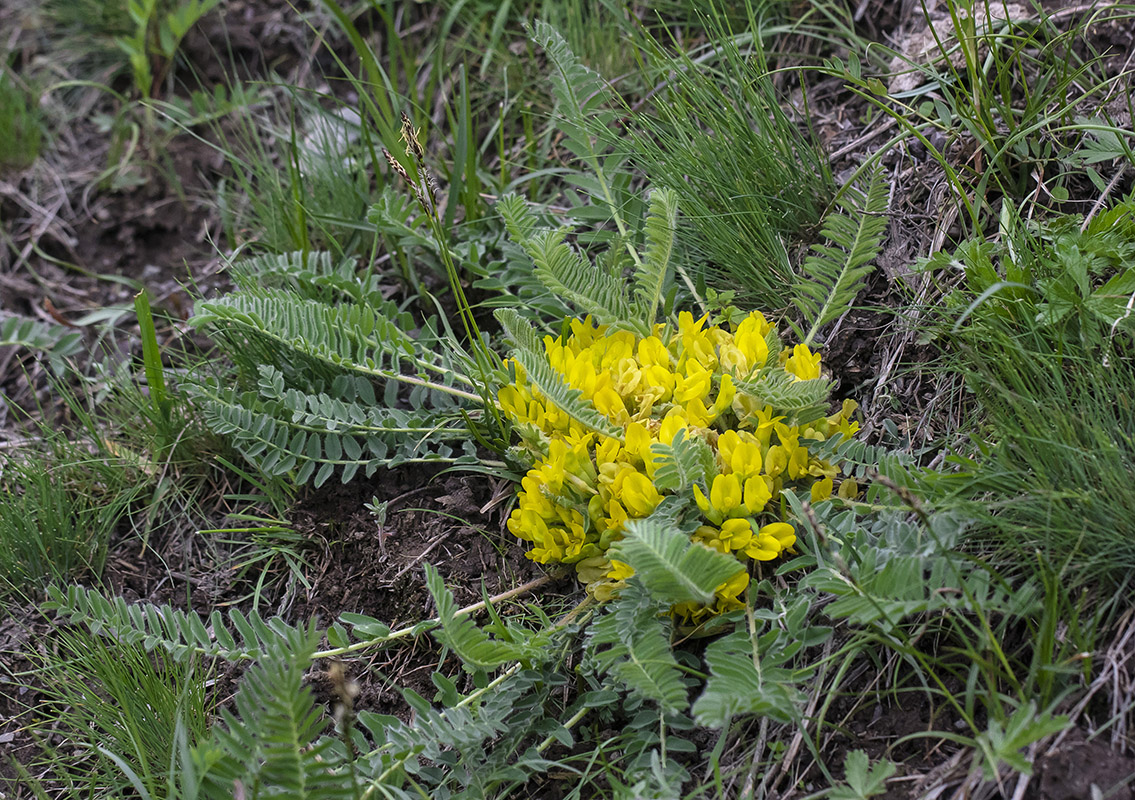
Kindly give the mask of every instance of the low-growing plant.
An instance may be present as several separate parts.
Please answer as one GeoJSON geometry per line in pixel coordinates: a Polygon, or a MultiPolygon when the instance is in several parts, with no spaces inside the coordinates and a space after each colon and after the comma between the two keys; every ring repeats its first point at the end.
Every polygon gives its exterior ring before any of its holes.
{"type": "MultiPolygon", "coordinates": [[[[235,781],[300,797],[351,796],[359,790],[400,798],[411,792],[505,797],[553,769],[582,767],[588,783],[600,791],[661,791],[665,797],[689,789],[693,778],[686,766],[698,727],[721,731],[709,763],[716,765],[728,743],[744,745],[744,722],[759,719],[819,738],[851,664],[872,659],[892,671],[890,692],[923,692],[950,709],[966,727],[915,734],[972,748],[970,781],[995,780],[1002,769],[1030,770],[1020,750],[1068,723],[1052,710],[1087,674],[1075,655],[1092,650],[1094,628],[1078,624],[1057,635],[1058,626],[1077,616],[1060,581],[1020,582],[956,551],[968,521],[955,514],[934,512],[885,479],[868,492],[865,503],[826,499],[809,507],[790,488],[783,491],[787,506],[803,519],[800,557],[780,571],[807,569],[805,579],[794,585],[766,579],[741,608],[722,615],[724,634],[707,646],[701,659],[670,643],[674,625],[666,611],[696,588],[713,593],[713,568],[733,559],[645,521],[630,522],[622,546],[635,571],[617,597],[595,612],[582,606],[557,622],[538,615],[523,625],[484,602],[460,610],[435,568],[424,570],[438,616],[394,631],[377,618],[351,612],[323,632],[233,610],[207,618],[167,607],[132,606],[77,587],[53,593],[53,609],[128,646],[156,647],[175,664],[207,656],[258,662],[246,676],[238,700],[208,738],[178,756],[177,785],[207,798],[229,794],[235,781]],[[321,718],[301,675],[313,659],[359,657],[428,631],[460,659],[473,687],[459,691],[458,676],[437,670],[433,703],[408,689],[403,696],[416,713],[412,723],[354,708],[349,682],[339,671],[335,731],[321,718]],[[599,775],[567,749],[577,743],[598,748],[605,765],[599,775]],[[805,689],[822,697],[813,716],[805,716],[805,689]],[[490,615],[483,628],[471,622],[470,614],[483,609],[490,615]],[[834,626],[843,628],[838,651],[829,650],[834,626]],[[904,499],[897,507],[885,501],[894,490],[904,499]],[[580,660],[563,660],[581,644],[580,660]],[[614,725],[620,733],[594,739],[614,725]],[[322,634],[330,647],[315,650],[322,634]]],[[[847,781],[832,793],[838,797],[877,795],[889,773],[884,763],[870,770],[859,758],[847,762],[847,781]]],[[[741,758],[765,769],[766,790],[784,775],[774,750],[741,758]]],[[[874,458],[877,454],[854,440],[831,446],[843,455],[874,458]]],[[[731,796],[721,782],[744,778],[734,772],[701,787],[715,797],[731,796]]],[[[836,779],[821,761],[818,768],[833,787],[836,779]]],[[[530,583],[506,594],[535,589],[530,583]]]]}
{"type": "MultiPolygon", "coordinates": [[[[595,267],[563,241],[563,232],[540,229],[519,198],[506,196],[500,204],[511,234],[534,259],[537,276],[589,315],[566,326],[559,337],[539,337],[516,312],[497,313],[513,345],[515,380],[499,392],[500,404],[520,432],[528,459],[536,462],[523,480],[519,503],[509,519],[509,530],[534,545],[528,556],[539,562],[572,562],[591,591],[605,598],[631,574],[624,562],[607,557],[629,520],[642,520],[684,531],[717,551],[759,561],[773,560],[796,541],[793,529],[775,511],[782,486],[809,488],[814,499],[830,496],[839,467],[809,454],[810,443],[855,433],[852,402],[830,417],[826,406],[831,383],[821,376],[820,357],[803,344],[787,351],[763,315],[755,311],[734,324],[732,332],[682,311],[675,320],[656,321],[668,290],[677,210],[673,193],[655,189],[645,225],[645,242],[630,293],[621,288],[619,276],[595,267]]],[[[716,590],[716,612],[738,607],[749,576],[738,566],[716,590]]],[[[700,617],[697,603],[681,607],[681,613],[700,617]]]]}

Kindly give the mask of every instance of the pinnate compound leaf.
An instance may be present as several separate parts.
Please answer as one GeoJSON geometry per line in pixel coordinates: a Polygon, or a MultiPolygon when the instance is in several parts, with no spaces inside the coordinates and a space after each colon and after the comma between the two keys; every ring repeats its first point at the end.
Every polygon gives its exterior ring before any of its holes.
{"type": "Polygon", "coordinates": [[[317,800],[357,797],[352,772],[338,751],[336,739],[321,736],[329,722],[315,702],[310,688],[303,681],[320,636],[312,622],[303,629],[287,629],[265,641],[266,650],[260,662],[245,675],[235,700],[236,713],[222,708],[221,724],[214,726],[211,741],[195,748],[194,757],[206,797],[232,796],[233,785],[256,786],[262,795],[317,800]]]}
{"type": "Polygon", "coordinates": [[[451,648],[467,666],[477,669],[487,669],[517,661],[543,661],[548,659],[544,649],[530,642],[512,642],[490,637],[467,616],[457,616],[457,606],[453,596],[436,569],[431,564],[424,564],[427,586],[437,607],[440,628],[434,630],[433,635],[444,645],[451,648]]]}
{"type": "Polygon", "coordinates": [[[561,374],[554,369],[548,361],[541,342],[536,332],[528,322],[512,309],[498,309],[494,314],[514,346],[512,354],[525,370],[528,380],[551,402],[584,426],[612,438],[623,440],[623,430],[612,423],[587,400],[579,390],[568,385],[561,374]]]}
{"type": "Polygon", "coordinates": [[[596,173],[602,173],[601,155],[614,138],[609,127],[616,113],[607,107],[613,93],[607,83],[598,73],[584,65],[572,51],[566,40],[550,25],[541,21],[537,21],[527,28],[532,41],[545,51],[553,68],[549,75],[553,95],[558,107],[557,118],[563,133],[565,146],[596,173]]]}
{"type": "Polygon", "coordinates": [[[696,483],[704,488],[711,473],[715,468],[713,451],[705,440],[699,437],[686,435],[685,430],[680,430],[671,443],[654,443],[651,447],[655,467],[654,480],[655,487],[660,491],[683,492],[696,483]]]}
{"type": "Polygon", "coordinates": [[[160,647],[174,660],[181,662],[203,655],[220,657],[230,661],[260,658],[269,644],[281,636],[290,635],[295,630],[276,617],[267,624],[254,609],[246,616],[238,609],[229,609],[227,626],[219,612],[210,615],[208,624],[195,612],[186,612],[166,604],[161,606],[148,603],[127,603],[123,597],[108,597],[96,590],[73,585],[64,591],[56,587],[49,587],[49,601],[43,605],[74,624],[84,624],[92,633],[109,637],[128,645],[141,644],[148,650],[160,647]]]}
{"type": "Polygon", "coordinates": [[[653,324],[665,291],[675,240],[678,209],[677,193],[665,188],[656,188],[651,192],[648,212],[644,227],[646,244],[643,261],[636,270],[635,289],[643,329],[648,331],[653,324]]]}
{"type": "Polygon", "coordinates": [[[841,207],[829,213],[823,224],[822,233],[828,243],[814,245],[797,279],[793,294],[793,301],[811,327],[801,341],[810,345],[821,326],[836,319],[848,310],[873,268],[870,264],[879,254],[887,224],[886,213],[889,189],[882,170],[876,169],[869,178],[866,192],[854,186],[847,187],[841,207]]]}
{"type": "Polygon", "coordinates": [[[737,391],[755,398],[759,406],[771,405],[775,416],[785,415],[789,424],[801,424],[814,421],[825,415],[832,386],[832,382],[824,378],[801,380],[779,368],[764,368],[745,379],[734,380],[734,385],[737,391]]]}
{"type": "Polygon", "coordinates": [[[711,644],[706,650],[705,659],[711,671],[703,693],[694,704],[693,711],[697,722],[708,727],[721,728],[727,726],[734,715],[747,714],[766,716],[780,722],[789,722],[796,717],[802,694],[791,685],[792,675],[786,668],[770,665],[758,670],[757,665],[761,655],[748,630],[739,630],[711,644]]]}
{"type": "Polygon", "coordinates": [[[670,645],[670,622],[665,613],[667,607],[650,596],[637,579],[633,579],[606,611],[590,628],[588,650],[598,671],[608,674],[629,689],[659,703],[665,710],[680,711],[688,707],[687,691],[670,645]]]}
{"type": "Polygon", "coordinates": [[[718,552],[700,543],[692,542],[684,532],[657,520],[644,519],[631,521],[626,524],[626,536],[611,551],[611,556],[631,566],[651,595],[661,601],[670,604],[689,602],[704,604],[711,602],[716,588],[741,571],[743,567],[735,558],[718,552]]]}
{"type": "Polygon", "coordinates": [[[554,230],[541,227],[523,199],[511,192],[500,199],[497,208],[505,222],[510,238],[526,252],[535,265],[535,275],[548,290],[583,313],[592,315],[600,324],[625,324],[639,318],[635,307],[627,300],[624,282],[605,270],[593,264],[565,241],[566,229],[554,230]]]}

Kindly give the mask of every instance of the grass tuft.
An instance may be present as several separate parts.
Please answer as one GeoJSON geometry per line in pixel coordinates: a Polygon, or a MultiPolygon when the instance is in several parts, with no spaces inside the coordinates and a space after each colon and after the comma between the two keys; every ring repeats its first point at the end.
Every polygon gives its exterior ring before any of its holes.
{"type": "Polygon", "coordinates": [[[657,93],[643,110],[632,114],[632,140],[636,164],[653,182],[675,191],[686,224],[679,233],[693,263],[704,263],[708,282],[743,291],[745,300],[760,308],[782,308],[787,305],[794,272],[787,246],[816,228],[835,189],[825,156],[785,109],[770,77],[759,35],[736,36],[717,15],[709,22],[710,42],[698,48],[670,56],[663,42],[643,33],[636,42],[657,93]]]}
{"type": "Polygon", "coordinates": [[[31,91],[19,82],[9,69],[0,69],[0,173],[9,170],[18,171],[31,166],[39,155],[44,135],[44,124],[37,105],[37,99],[31,91]]]}

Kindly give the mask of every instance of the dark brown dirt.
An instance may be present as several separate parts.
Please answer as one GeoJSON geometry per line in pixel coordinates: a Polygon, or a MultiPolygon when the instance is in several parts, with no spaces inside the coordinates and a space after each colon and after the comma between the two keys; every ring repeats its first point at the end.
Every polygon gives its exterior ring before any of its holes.
{"type": "Polygon", "coordinates": [[[1118,753],[1100,739],[1085,739],[1082,733],[1077,733],[1057,748],[1041,756],[1034,765],[1034,774],[1025,797],[1029,800],[1092,800],[1101,796],[1116,800],[1131,800],[1135,795],[1131,782],[1135,772],[1135,759],[1128,754],[1118,753]]]}

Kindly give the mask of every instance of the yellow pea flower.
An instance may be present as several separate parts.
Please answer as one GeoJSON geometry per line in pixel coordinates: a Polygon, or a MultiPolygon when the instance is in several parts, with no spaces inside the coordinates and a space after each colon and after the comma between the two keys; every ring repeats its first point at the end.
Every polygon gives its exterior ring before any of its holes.
{"type": "Polygon", "coordinates": [[[690,312],[680,312],[679,317],[679,341],[686,366],[692,361],[711,369],[717,366],[717,362],[714,345],[711,339],[703,329],[709,314],[704,315],[695,321],[690,312]]]}
{"type": "Polygon", "coordinates": [[[623,418],[627,417],[627,411],[622,398],[609,378],[609,373],[604,373],[605,381],[597,381],[595,390],[591,398],[594,405],[603,415],[616,422],[623,418]]]}
{"type": "Polygon", "coordinates": [[[717,415],[714,411],[707,407],[701,398],[694,398],[685,404],[684,408],[688,419],[691,425],[700,428],[707,428],[713,421],[717,415]]]}
{"type": "Polygon", "coordinates": [[[787,469],[789,457],[789,451],[784,447],[780,445],[774,445],[770,447],[765,455],[764,464],[767,474],[774,478],[780,475],[787,469]]]}
{"type": "Polygon", "coordinates": [[[712,387],[712,373],[697,361],[688,361],[686,367],[686,376],[678,378],[673,394],[674,403],[685,404],[695,399],[703,399],[708,396],[712,387]]]}
{"type": "Polygon", "coordinates": [[[758,531],[751,544],[746,550],[746,554],[755,560],[761,561],[772,560],[776,558],[786,549],[792,546],[797,539],[790,523],[778,522],[762,526],[758,531]]]}
{"type": "Polygon", "coordinates": [[[629,516],[622,504],[616,498],[611,498],[607,505],[607,516],[603,519],[607,531],[621,531],[628,520],[629,516]]]}
{"type": "Polygon", "coordinates": [[[793,354],[785,364],[784,369],[795,376],[800,380],[807,380],[821,377],[820,364],[821,357],[819,353],[813,354],[806,344],[798,344],[793,349],[793,354]]]}
{"type": "Polygon", "coordinates": [[[642,366],[660,366],[668,368],[670,364],[670,354],[662,340],[657,336],[650,336],[639,341],[637,349],[637,359],[642,366]]]}
{"type": "Polygon", "coordinates": [[[668,444],[672,443],[676,435],[681,431],[690,427],[690,424],[683,409],[675,407],[670,410],[662,421],[659,429],[658,440],[664,443],[668,444]]]}
{"type": "Polygon", "coordinates": [[[744,603],[739,596],[745,591],[749,584],[750,578],[747,571],[742,570],[715,589],[716,600],[715,609],[718,613],[724,613],[744,607],[744,603]]]}
{"type": "Polygon", "coordinates": [[[731,408],[734,399],[736,394],[736,389],[733,383],[732,377],[725,373],[721,378],[717,397],[714,403],[714,409],[715,417],[721,415],[731,408]]]}
{"type": "Polygon", "coordinates": [[[772,497],[773,493],[770,479],[766,476],[756,475],[745,480],[743,494],[745,507],[749,514],[755,515],[763,510],[772,497]]]}
{"type": "Polygon", "coordinates": [[[722,523],[719,538],[726,552],[730,552],[744,550],[748,545],[752,537],[752,528],[748,519],[744,518],[727,519],[722,523]]]}
{"type": "Polygon", "coordinates": [[[649,365],[642,368],[643,380],[636,398],[640,405],[648,408],[654,404],[667,402],[672,399],[673,391],[677,381],[677,377],[667,366],[657,365],[649,365]]]}
{"type": "Polygon", "coordinates": [[[628,565],[615,559],[610,559],[610,569],[606,577],[615,581],[624,581],[634,575],[634,569],[628,565]]]}
{"type": "Polygon", "coordinates": [[[502,388],[498,393],[498,403],[506,415],[511,419],[518,422],[529,421],[527,417],[528,405],[530,398],[515,385],[509,385],[502,388]]]}
{"type": "Polygon", "coordinates": [[[625,426],[625,441],[624,452],[633,459],[644,464],[647,470],[648,476],[653,477],[654,461],[655,456],[651,450],[651,446],[654,442],[646,426],[639,422],[631,422],[625,426]]]}
{"type": "Polygon", "coordinates": [[[708,499],[696,483],[693,488],[695,499],[704,516],[716,525],[720,525],[724,519],[741,514],[746,513],[743,503],[743,491],[741,483],[736,475],[728,474],[720,474],[714,478],[710,487],[710,494],[708,499]]]}
{"type": "Polygon", "coordinates": [[[839,472],[838,468],[830,462],[816,458],[810,458],[808,463],[807,474],[817,478],[834,478],[839,472]]]}
{"type": "Polygon", "coordinates": [[[827,477],[812,484],[810,491],[810,498],[812,503],[817,503],[830,498],[833,491],[833,478],[827,477]]]}
{"type": "Polygon", "coordinates": [[[583,320],[573,319],[570,324],[572,334],[570,338],[576,342],[582,347],[587,347],[600,338],[607,331],[607,326],[599,326],[595,324],[591,315],[587,315],[583,320]]]}
{"type": "Polygon", "coordinates": [[[726,466],[735,474],[744,479],[759,474],[761,470],[763,461],[759,443],[752,437],[747,438],[735,431],[727,431],[718,438],[718,452],[726,466]]]}
{"type": "Polygon", "coordinates": [[[744,376],[749,374],[749,359],[741,349],[733,342],[718,344],[718,360],[723,371],[727,374],[732,373],[744,376]]]}
{"type": "Polygon", "coordinates": [[[766,561],[776,559],[780,553],[780,549],[775,538],[767,535],[758,534],[752,540],[744,552],[752,559],[758,561],[766,561]]]}
{"type": "Polygon", "coordinates": [[[744,356],[747,362],[745,374],[765,365],[769,354],[766,338],[771,326],[760,312],[754,311],[739,324],[733,335],[734,343],[744,356]]]}
{"type": "Polygon", "coordinates": [[[621,460],[624,456],[624,448],[618,439],[603,436],[599,438],[599,442],[595,448],[595,463],[598,468],[605,464],[615,463],[621,460]]]}
{"type": "Polygon", "coordinates": [[[636,471],[627,473],[622,482],[619,498],[629,514],[639,518],[649,516],[663,499],[661,495],[647,476],[636,471]]]}
{"type": "Polygon", "coordinates": [[[710,493],[710,502],[723,516],[727,516],[740,508],[743,502],[743,491],[738,475],[719,475],[714,478],[710,493]]]}
{"type": "Polygon", "coordinates": [[[725,547],[720,538],[721,531],[716,527],[708,525],[702,525],[697,528],[695,532],[691,537],[691,541],[699,542],[720,552],[725,553],[725,547]]]}

